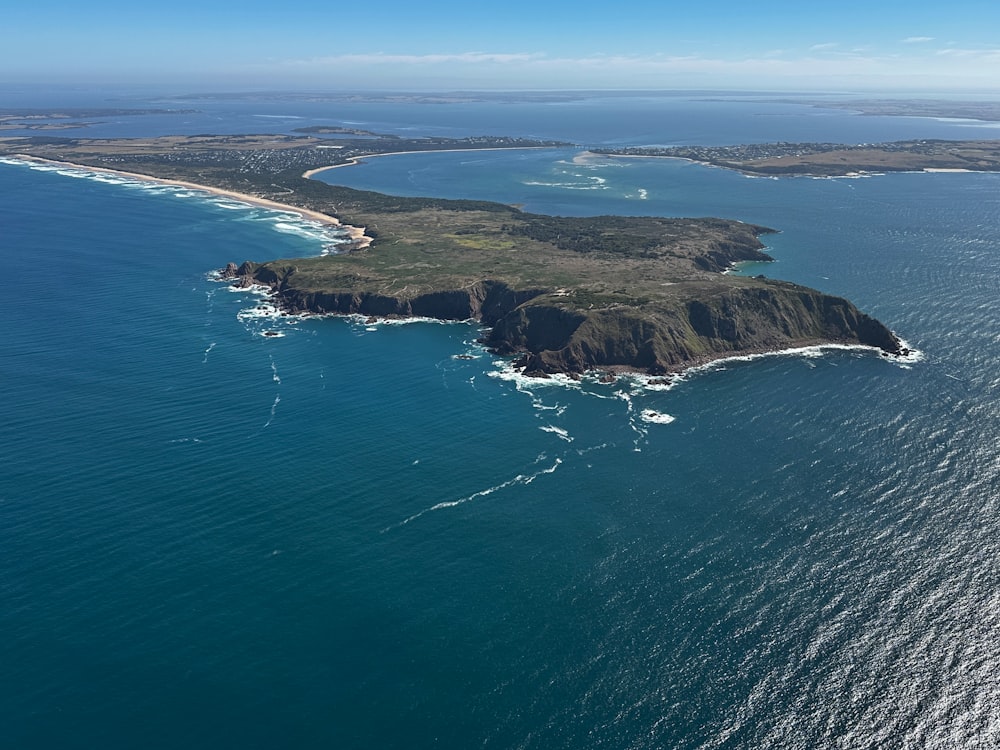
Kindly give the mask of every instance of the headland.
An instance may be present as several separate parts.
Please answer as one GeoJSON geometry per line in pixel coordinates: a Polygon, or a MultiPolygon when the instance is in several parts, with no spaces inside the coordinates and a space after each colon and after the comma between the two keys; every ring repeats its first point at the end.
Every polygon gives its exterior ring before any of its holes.
{"type": "Polygon", "coordinates": [[[483,342],[499,354],[515,356],[528,375],[635,372],[662,375],[723,358],[825,344],[871,347],[892,356],[906,353],[902,343],[886,326],[863,313],[847,300],[784,281],[722,273],[738,262],[770,260],[759,237],[775,230],[728,219],[599,216],[569,218],[526,213],[511,206],[484,201],[397,197],[331,185],[304,177],[304,173],[374,154],[405,151],[565,146],[505,138],[434,139],[430,145],[393,138],[349,146],[308,137],[257,135],[104,140],[41,138],[0,139],[0,151],[169,182],[356,228],[339,253],[328,256],[230,264],[222,274],[236,284],[264,284],[289,314],[357,314],[376,317],[428,317],[445,320],[476,320],[489,327],[483,342]]]}
{"type": "Polygon", "coordinates": [[[793,143],[785,142],[723,146],[686,146],[595,148],[588,153],[606,156],[678,158],[737,171],[752,176],[791,176],[840,177],[895,172],[1000,172],[1000,140],[981,141],[915,140],[907,141],[853,145],[833,143],[793,143]]]}

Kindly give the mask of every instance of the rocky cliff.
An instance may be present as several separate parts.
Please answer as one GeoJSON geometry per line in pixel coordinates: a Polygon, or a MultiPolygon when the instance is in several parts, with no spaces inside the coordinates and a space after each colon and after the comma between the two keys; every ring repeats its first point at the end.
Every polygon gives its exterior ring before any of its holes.
{"type": "Polygon", "coordinates": [[[901,342],[882,324],[861,312],[849,301],[796,285],[772,282],[765,286],[732,288],[715,295],[635,308],[622,306],[583,311],[565,308],[558,300],[535,299],[515,309],[498,321],[485,339],[487,344],[501,354],[523,354],[521,362],[527,374],[578,373],[593,369],[632,370],[654,374],[673,372],[718,358],[825,343],[872,346],[890,354],[902,354],[901,342]]]}
{"type": "Polygon", "coordinates": [[[592,370],[633,371],[662,375],[723,357],[826,343],[872,346],[890,355],[904,353],[899,340],[883,324],[861,312],[847,300],[789,283],[766,279],[727,278],[727,283],[707,286],[703,283],[675,284],[668,298],[645,300],[576,294],[568,290],[514,289],[504,282],[484,280],[459,289],[438,290],[412,295],[390,295],[364,290],[312,290],[295,287],[296,267],[246,262],[240,267],[230,264],[221,275],[242,284],[263,284],[270,287],[280,305],[290,313],[355,314],[378,317],[426,317],[445,320],[477,320],[491,328],[482,340],[498,354],[518,356],[526,374],[540,376],[558,373],[580,374],[592,370]]]}

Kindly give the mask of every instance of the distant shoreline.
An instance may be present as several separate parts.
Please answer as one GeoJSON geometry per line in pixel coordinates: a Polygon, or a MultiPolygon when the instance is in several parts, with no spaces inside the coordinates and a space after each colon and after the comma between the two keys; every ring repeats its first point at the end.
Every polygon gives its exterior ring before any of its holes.
{"type": "Polygon", "coordinates": [[[552,146],[527,146],[523,147],[497,147],[475,148],[433,149],[389,152],[363,155],[351,158],[347,162],[307,170],[302,174],[302,178],[311,179],[318,173],[339,168],[357,166],[369,159],[381,157],[401,155],[435,153],[449,153],[495,151],[539,150],[557,148],[552,146]]]}
{"type": "Polygon", "coordinates": [[[365,228],[344,224],[334,217],[321,212],[253,195],[182,180],[155,177],[139,173],[82,164],[74,162],[54,160],[25,154],[13,154],[12,158],[31,163],[36,163],[120,176],[145,182],[185,188],[231,199],[254,206],[297,214],[305,219],[344,230],[358,248],[367,247],[372,239],[365,234],[365,228]]]}
{"type": "Polygon", "coordinates": [[[877,172],[862,171],[828,175],[816,174],[807,172],[783,174],[771,174],[761,173],[688,157],[656,154],[608,154],[593,152],[588,150],[579,154],[576,158],[581,159],[580,163],[589,158],[628,159],[661,159],[683,161],[709,168],[722,169],[738,173],[746,177],[770,179],[797,177],[807,177],[815,179],[833,179],[867,177],[883,176],[890,173],[901,174],[935,174],[940,173],[985,174],[998,172],[983,170],[974,170],[966,168],[944,168],[926,167],[921,169],[905,170],[892,170],[877,172]]]}
{"type": "Polygon", "coordinates": [[[682,159],[707,166],[722,168],[753,177],[803,177],[826,178],[869,176],[891,173],[931,173],[1000,172],[1000,140],[945,141],[929,139],[870,144],[806,143],[788,143],[784,142],[727,146],[686,146],[597,148],[580,155],[580,161],[595,157],[618,158],[655,158],[682,159]]]}

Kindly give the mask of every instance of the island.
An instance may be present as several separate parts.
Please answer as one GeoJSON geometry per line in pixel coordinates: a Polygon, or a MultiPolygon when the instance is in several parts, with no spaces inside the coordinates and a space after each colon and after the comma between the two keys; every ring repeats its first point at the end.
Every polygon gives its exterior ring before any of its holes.
{"type": "Polygon", "coordinates": [[[336,186],[303,176],[368,155],[423,150],[495,148],[542,148],[560,144],[495,137],[461,139],[337,138],[336,147],[316,137],[252,135],[102,140],[43,138],[0,138],[0,153],[64,162],[211,189],[353,228],[336,253],[318,257],[230,263],[220,275],[238,285],[265,285],[287,314],[358,315],[375,318],[426,317],[444,320],[475,320],[487,327],[482,341],[494,352],[514,357],[527,376],[635,373],[664,375],[722,358],[828,344],[870,347],[892,357],[908,353],[900,340],[885,326],[844,299],[785,281],[725,273],[740,262],[770,260],[760,239],[773,229],[724,218],[561,217],[527,213],[514,206],[485,201],[400,197],[336,186]]]}
{"type": "Polygon", "coordinates": [[[738,171],[751,176],[802,176],[825,177],[854,176],[877,173],[924,171],[978,171],[989,172],[1000,171],[1000,140],[951,141],[931,139],[855,145],[832,143],[793,143],[785,142],[723,146],[684,146],[593,148],[589,153],[608,156],[677,158],[738,171]]]}

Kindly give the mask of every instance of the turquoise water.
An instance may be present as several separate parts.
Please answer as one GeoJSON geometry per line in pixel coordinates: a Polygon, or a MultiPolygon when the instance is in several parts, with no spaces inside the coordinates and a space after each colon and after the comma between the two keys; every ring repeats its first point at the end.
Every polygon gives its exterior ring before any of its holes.
{"type": "Polygon", "coordinates": [[[21,748],[240,747],[988,747],[999,741],[996,638],[1000,472],[996,300],[1000,213],[996,175],[898,175],[862,180],[753,180],[680,162],[635,160],[573,165],[573,151],[502,155],[434,154],[372,160],[368,166],[326,173],[345,183],[397,192],[494,198],[552,212],[733,216],[782,229],[768,239],[778,263],[754,270],[848,296],[922,350],[923,360],[904,366],[852,350],[728,363],[660,392],[630,385],[520,383],[476,345],[473,325],[373,325],[338,319],[291,321],[254,313],[262,300],[206,278],[225,262],[319,253],[323,243],[289,218],[184,192],[114,184],[0,163],[0,249],[5,265],[0,473],[0,718],[5,746],[21,748]],[[671,416],[668,424],[644,420],[644,409],[671,416]]]}

